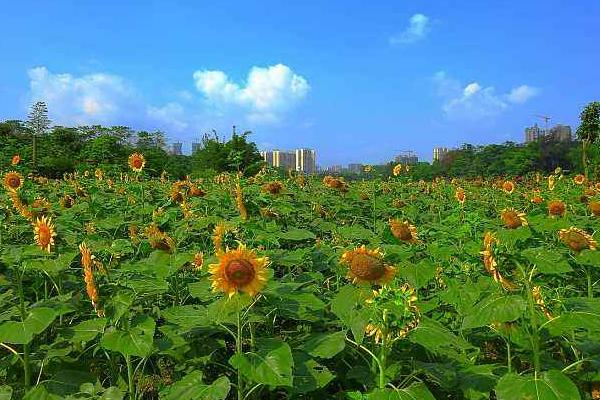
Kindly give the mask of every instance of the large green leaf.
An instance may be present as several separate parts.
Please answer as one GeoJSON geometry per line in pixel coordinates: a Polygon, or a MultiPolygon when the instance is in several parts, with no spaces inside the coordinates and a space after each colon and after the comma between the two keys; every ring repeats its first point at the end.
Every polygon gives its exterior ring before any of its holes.
{"type": "Polygon", "coordinates": [[[568,262],[563,258],[561,254],[556,251],[541,247],[524,249],[521,253],[529,261],[534,264],[539,272],[545,274],[564,274],[572,271],[572,269],[568,262]]]}
{"type": "Polygon", "coordinates": [[[542,373],[537,377],[531,375],[521,376],[512,373],[504,375],[498,382],[496,389],[496,395],[498,400],[521,400],[525,399],[536,400],[576,400],[581,398],[578,390],[574,383],[566,376],[561,372],[557,370],[553,370],[542,373]]]}
{"type": "Polygon", "coordinates": [[[220,377],[211,384],[208,385],[203,383],[203,376],[201,371],[194,371],[179,381],[167,387],[160,392],[160,400],[222,400],[226,398],[230,389],[230,383],[227,377],[220,377]]]}
{"type": "Polygon", "coordinates": [[[408,263],[398,268],[398,275],[402,277],[408,281],[415,289],[419,289],[425,286],[430,280],[434,278],[437,266],[433,263],[425,260],[416,264],[412,263],[408,263]]]}
{"type": "Polygon", "coordinates": [[[306,341],[302,347],[303,350],[314,357],[324,358],[327,359],[333,357],[345,348],[345,342],[346,332],[344,331],[333,333],[319,333],[311,335],[306,341]]]}
{"type": "Polygon", "coordinates": [[[126,356],[135,356],[146,357],[151,353],[153,344],[153,339],[155,327],[155,321],[150,317],[146,315],[141,315],[135,317],[131,322],[131,327],[127,330],[119,330],[115,327],[111,327],[106,330],[101,340],[101,345],[106,349],[120,353],[126,356]]]}
{"type": "Polygon", "coordinates": [[[467,352],[475,350],[475,347],[462,338],[453,334],[453,333],[440,323],[425,316],[422,316],[417,327],[411,333],[407,338],[412,342],[420,345],[435,354],[442,355],[455,359],[465,360],[467,352]]]}
{"type": "Polygon", "coordinates": [[[334,379],[334,375],[326,366],[322,365],[304,353],[300,352],[295,352],[293,356],[294,358],[294,387],[293,389],[295,393],[307,393],[324,387],[334,379]]]}
{"type": "Polygon", "coordinates": [[[250,353],[238,355],[234,355],[230,360],[230,364],[236,368],[245,376],[253,382],[271,386],[293,386],[292,368],[294,363],[291,350],[288,344],[280,340],[274,339],[259,339],[257,342],[258,351],[250,353]]]}
{"type": "Polygon", "coordinates": [[[15,344],[27,344],[32,341],[35,336],[36,335],[42,332],[53,322],[57,315],[56,311],[50,308],[40,307],[38,308],[31,308],[24,322],[6,321],[0,325],[0,342],[5,342],[15,344]]]}
{"type": "Polygon", "coordinates": [[[346,326],[350,328],[356,341],[360,343],[363,339],[365,334],[365,329],[369,320],[370,313],[365,309],[361,307],[367,293],[358,288],[351,286],[343,286],[333,299],[331,303],[331,307],[332,311],[346,326]]]}
{"type": "Polygon", "coordinates": [[[6,385],[2,385],[1,387],[0,385],[0,400],[10,400],[12,396],[13,390],[10,386],[6,385]]]}
{"type": "Polygon", "coordinates": [[[418,383],[402,389],[376,389],[367,394],[363,394],[356,392],[348,394],[349,399],[354,400],[436,400],[435,398],[425,385],[421,383],[418,383]]]}
{"type": "Polygon", "coordinates": [[[526,302],[521,296],[515,295],[494,294],[487,297],[482,300],[475,305],[471,313],[464,317],[462,328],[465,329],[474,328],[488,325],[494,322],[504,322],[517,320],[522,315],[526,308],[526,302]]]}
{"type": "Polygon", "coordinates": [[[84,321],[76,325],[67,328],[62,331],[62,336],[68,339],[71,343],[87,342],[93,339],[97,336],[103,332],[106,324],[106,318],[95,318],[88,320],[84,321]]]}
{"type": "Polygon", "coordinates": [[[315,234],[308,230],[304,229],[293,229],[286,232],[279,234],[279,238],[282,239],[292,241],[302,241],[316,238],[315,234]]]}

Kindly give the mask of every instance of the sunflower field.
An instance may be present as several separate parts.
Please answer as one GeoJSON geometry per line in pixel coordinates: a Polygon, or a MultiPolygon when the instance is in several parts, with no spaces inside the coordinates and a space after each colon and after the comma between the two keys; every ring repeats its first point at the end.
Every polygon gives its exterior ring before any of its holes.
{"type": "Polygon", "coordinates": [[[347,399],[352,400],[427,399],[544,399],[553,400],[600,399],[600,255],[594,235],[600,228],[600,184],[557,171],[549,176],[533,175],[519,180],[497,179],[410,181],[398,167],[390,178],[371,172],[362,180],[348,182],[339,177],[279,176],[267,170],[252,177],[224,173],[211,179],[170,180],[166,173],[159,179],[148,178],[146,162],[142,154],[131,154],[128,173],[112,175],[96,169],[53,180],[21,174],[18,162],[2,175],[4,189],[0,195],[0,399],[347,399]]]}

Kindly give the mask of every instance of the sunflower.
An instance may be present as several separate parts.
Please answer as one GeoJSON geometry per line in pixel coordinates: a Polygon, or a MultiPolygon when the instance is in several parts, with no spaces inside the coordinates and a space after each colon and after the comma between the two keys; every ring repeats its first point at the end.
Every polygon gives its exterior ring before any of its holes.
{"type": "Polygon", "coordinates": [[[172,252],[175,246],[174,240],[168,235],[162,231],[160,229],[156,224],[152,223],[151,225],[146,228],[145,233],[148,240],[152,248],[166,251],[170,253],[172,252]]]}
{"type": "Polygon", "coordinates": [[[526,213],[519,213],[513,209],[506,209],[501,211],[501,218],[507,228],[512,229],[517,228],[521,226],[527,226],[528,223],[525,217],[526,213]]]}
{"type": "Polygon", "coordinates": [[[566,207],[564,203],[560,200],[553,200],[548,203],[548,211],[550,216],[564,216],[566,209],[566,207]]]}
{"type": "Polygon", "coordinates": [[[405,284],[400,287],[385,286],[379,289],[373,291],[373,295],[365,300],[366,306],[374,311],[370,320],[365,328],[366,335],[374,338],[375,343],[381,342],[382,340],[388,344],[406,337],[410,331],[414,329],[419,325],[420,313],[418,308],[414,303],[418,300],[416,292],[409,284],[405,284]]]}
{"type": "Polygon", "coordinates": [[[41,218],[37,218],[33,223],[34,233],[34,238],[39,247],[43,250],[50,252],[51,248],[54,244],[54,238],[56,234],[54,226],[50,217],[42,216],[41,218]]]}
{"type": "Polygon", "coordinates": [[[197,252],[194,256],[193,265],[195,270],[201,270],[204,262],[204,254],[201,252],[197,252]]]}
{"type": "Polygon", "coordinates": [[[243,191],[240,183],[238,179],[235,189],[236,206],[237,206],[240,216],[242,220],[247,220],[248,218],[248,214],[247,209],[245,205],[243,195],[243,191]]]}
{"type": "Polygon", "coordinates": [[[23,183],[23,176],[17,172],[13,171],[12,171],[5,173],[4,180],[4,185],[8,190],[15,191],[19,190],[23,183]]]}
{"type": "Polygon", "coordinates": [[[102,169],[98,168],[96,168],[94,174],[96,178],[97,179],[101,181],[103,180],[104,176],[104,171],[102,169]]]}
{"type": "Polygon", "coordinates": [[[543,199],[538,193],[531,198],[531,202],[538,205],[542,203],[543,201],[543,199]]]}
{"type": "Polygon", "coordinates": [[[559,232],[559,236],[560,240],[564,243],[571,249],[576,252],[579,252],[585,249],[593,250],[597,250],[597,243],[590,234],[581,229],[575,227],[571,227],[568,229],[561,229],[559,232]]]}
{"type": "Polygon", "coordinates": [[[393,235],[398,239],[405,242],[414,243],[418,243],[418,237],[416,227],[407,221],[401,221],[397,219],[391,219],[389,222],[390,229],[393,235]]]}
{"type": "Polygon", "coordinates": [[[465,190],[460,187],[458,187],[455,192],[455,194],[454,196],[456,199],[460,204],[464,204],[466,200],[465,190]]]}
{"type": "Polygon", "coordinates": [[[135,152],[129,156],[128,161],[129,166],[133,171],[138,173],[142,171],[144,167],[146,162],[144,157],[142,154],[135,152]]]}
{"type": "Polygon", "coordinates": [[[372,250],[367,250],[363,244],[362,246],[350,251],[346,251],[342,256],[340,262],[348,265],[348,273],[347,277],[354,282],[361,283],[377,283],[384,284],[390,282],[395,273],[395,268],[391,266],[384,264],[383,259],[383,254],[378,249],[372,250]]]}
{"type": "Polygon", "coordinates": [[[582,185],[586,180],[585,176],[581,174],[577,174],[573,179],[573,182],[578,185],[582,185]]]}
{"type": "Polygon", "coordinates": [[[281,182],[277,181],[272,181],[274,182],[270,182],[263,184],[261,190],[265,193],[269,193],[275,195],[281,193],[283,189],[283,185],[281,182]]]}
{"type": "Polygon", "coordinates": [[[215,225],[213,232],[212,239],[216,255],[223,251],[223,242],[225,234],[230,230],[224,223],[219,223],[215,225]]]}
{"type": "Polygon", "coordinates": [[[513,193],[515,189],[515,185],[512,181],[508,180],[509,181],[505,181],[502,185],[502,189],[505,193],[510,194],[512,194],[513,193]]]}
{"type": "Polygon", "coordinates": [[[238,248],[234,250],[227,250],[217,254],[219,263],[209,265],[209,272],[211,273],[212,289],[216,292],[221,291],[227,294],[231,297],[240,291],[244,292],[252,296],[258,294],[264,287],[268,279],[267,272],[267,266],[269,261],[267,257],[257,257],[255,251],[247,248],[241,243],[238,248]]]}
{"type": "Polygon", "coordinates": [[[548,178],[548,187],[550,191],[554,190],[555,186],[555,177],[554,175],[550,175],[548,178]]]}
{"type": "Polygon", "coordinates": [[[554,318],[547,307],[541,293],[541,289],[540,286],[534,286],[532,289],[532,296],[536,304],[542,311],[546,317],[550,320],[554,318]]]}
{"type": "Polygon", "coordinates": [[[600,202],[598,201],[592,201],[588,203],[588,207],[590,211],[592,214],[593,215],[597,217],[600,217],[600,202]]]}
{"type": "Polygon", "coordinates": [[[403,168],[402,164],[397,164],[393,169],[393,175],[396,176],[400,175],[401,171],[402,173],[402,168],[403,168]]]}
{"type": "Polygon", "coordinates": [[[104,312],[98,307],[99,295],[98,289],[94,278],[93,267],[102,268],[102,264],[98,261],[94,260],[94,257],[85,242],[82,242],[79,247],[81,258],[81,263],[83,267],[84,277],[84,281],[86,285],[86,292],[96,312],[99,317],[103,316],[104,312]]]}
{"type": "Polygon", "coordinates": [[[496,267],[498,265],[494,255],[494,246],[499,243],[497,238],[493,233],[488,231],[484,235],[484,241],[483,239],[484,249],[480,253],[483,257],[484,266],[487,272],[492,276],[495,281],[500,283],[504,289],[512,289],[515,287],[513,283],[504,278],[496,267]]]}
{"type": "Polygon", "coordinates": [[[20,163],[21,159],[20,155],[16,154],[12,157],[11,164],[14,166],[20,163]]]}

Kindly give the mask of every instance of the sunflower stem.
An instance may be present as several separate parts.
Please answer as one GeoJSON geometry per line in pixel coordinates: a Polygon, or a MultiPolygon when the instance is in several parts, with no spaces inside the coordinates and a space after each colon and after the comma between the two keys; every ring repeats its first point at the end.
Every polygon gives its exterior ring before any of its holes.
{"type": "Polygon", "coordinates": [[[125,358],[127,368],[128,382],[129,396],[130,400],[135,400],[135,390],[133,378],[133,370],[131,360],[131,356],[129,355],[128,354],[125,358]]]}
{"type": "Polygon", "coordinates": [[[592,277],[589,268],[585,268],[585,272],[587,281],[587,289],[588,297],[589,299],[593,299],[594,296],[593,291],[593,286],[592,277]]]}
{"type": "MultiPolygon", "coordinates": [[[[236,348],[236,353],[238,360],[238,366],[242,353],[242,334],[241,311],[241,304],[240,299],[238,294],[237,299],[237,325],[236,348]]],[[[243,400],[244,398],[243,389],[242,385],[243,385],[241,373],[239,366],[237,369],[237,388],[238,400],[243,400]]]]}
{"type": "Polygon", "coordinates": [[[523,280],[526,288],[527,294],[528,310],[530,315],[531,333],[531,341],[533,353],[533,359],[534,369],[536,373],[540,371],[540,354],[539,331],[535,309],[535,303],[532,292],[530,281],[532,274],[528,277],[523,266],[518,262],[516,263],[524,279],[523,280]]]}

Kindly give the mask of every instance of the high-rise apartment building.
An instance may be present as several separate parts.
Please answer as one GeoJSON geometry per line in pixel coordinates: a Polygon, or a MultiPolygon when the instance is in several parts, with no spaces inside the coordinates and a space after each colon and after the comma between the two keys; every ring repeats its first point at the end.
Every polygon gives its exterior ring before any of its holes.
{"type": "Polygon", "coordinates": [[[176,143],[172,143],[169,148],[169,154],[174,155],[182,155],[182,143],[180,142],[174,142],[176,143]]]}
{"type": "Polygon", "coordinates": [[[444,160],[447,156],[450,150],[451,149],[449,149],[445,147],[435,147],[433,150],[433,159],[434,163],[436,161],[440,162],[444,160]]]}
{"type": "Polygon", "coordinates": [[[398,155],[395,158],[395,162],[404,165],[413,165],[418,163],[418,156],[412,151],[408,151],[398,155]]]}
{"type": "Polygon", "coordinates": [[[295,157],[296,171],[305,173],[306,174],[314,174],[316,171],[316,151],[313,149],[301,149],[295,149],[295,157]]]}
{"type": "Polygon", "coordinates": [[[536,123],[534,126],[525,128],[525,142],[527,143],[543,139],[547,141],[557,141],[568,142],[572,140],[572,130],[570,126],[566,125],[559,124],[549,129],[544,129],[540,128],[536,123]]]}
{"type": "Polygon", "coordinates": [[[536,141],[545,135],[545,131],[539,127],[537,123],[533,125],[535,126],[525,128],[525,142],[527,143],[531,142],[536,141]]]}
{"type": "Polygon", "coordinates": [[[193,142],[192,145],[192,154],[194,154],[200,150],[202,149],[202,143],[197,142],[193,142]]]}
{"type": "Polygon", "coordinates": [[[348,170],[350,173],[354,173],[359,174],[363,172],[363,164],[359,163],[351,163],[349,164],[348,165],[348,170]]]}

